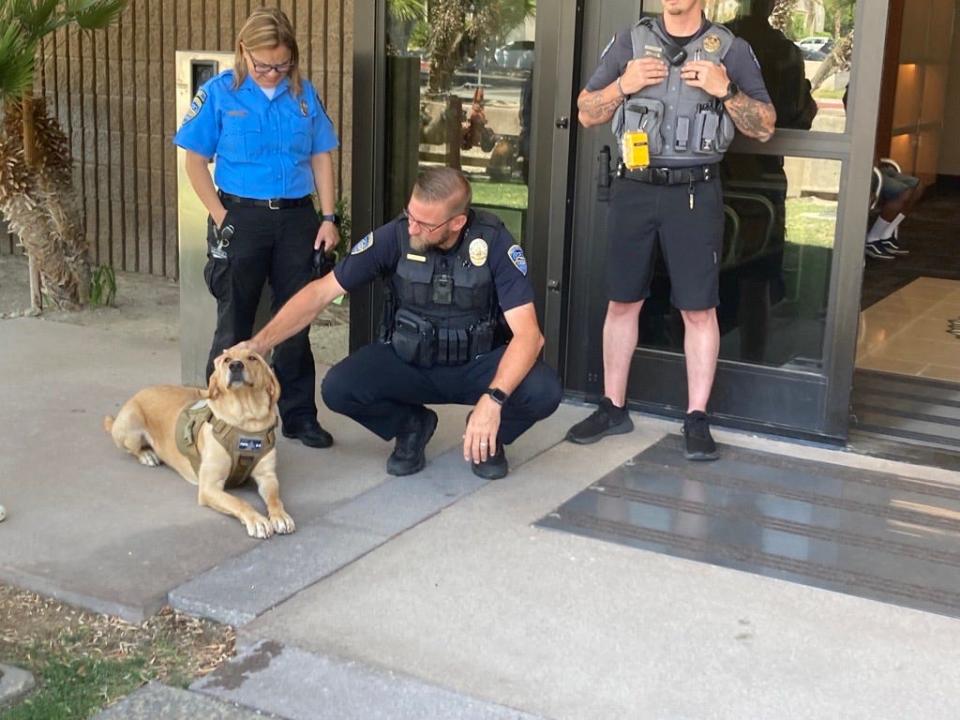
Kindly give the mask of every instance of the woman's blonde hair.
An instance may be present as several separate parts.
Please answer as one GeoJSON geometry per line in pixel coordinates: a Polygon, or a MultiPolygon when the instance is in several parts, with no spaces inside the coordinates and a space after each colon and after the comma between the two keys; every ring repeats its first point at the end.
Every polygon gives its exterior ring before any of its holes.
{"type": "Polygon", "coordinates": [[[299,50],[293,27],[285,13],[277,8],[261,7],[251,13],[238,33],[236,45],[234,74],[235,78],[234,87],[238,89],[247,77],[247,66],[244,56],[244,49],[249,52],[261,49],[272,49],[282,45],[290,50],[291,67],[287,75],[289,80],[291,93],[295,96],[299,96],[301,89],[301,80],[299,72],[299,50]]]}

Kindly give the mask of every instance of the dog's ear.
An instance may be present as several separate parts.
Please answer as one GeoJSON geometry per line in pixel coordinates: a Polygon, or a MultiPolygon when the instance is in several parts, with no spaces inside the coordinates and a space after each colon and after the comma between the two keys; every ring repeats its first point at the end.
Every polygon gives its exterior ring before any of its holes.
{"type": "Polygon", "coordinates": [[[216,400],[222,395],[223,389],[220,380],[220,368],[222,355],[215,359],[213,372],[212,372],[208,383],[207,394],[208,399],[212,400],[216,400]]]}
{"type": "Polygon", "coordinates": [[[272,368],[265,362],[261,365],[266,378],[266,387],[268,395],[272,406],[278,402],[281,392],[280,384],[272,368]]]}

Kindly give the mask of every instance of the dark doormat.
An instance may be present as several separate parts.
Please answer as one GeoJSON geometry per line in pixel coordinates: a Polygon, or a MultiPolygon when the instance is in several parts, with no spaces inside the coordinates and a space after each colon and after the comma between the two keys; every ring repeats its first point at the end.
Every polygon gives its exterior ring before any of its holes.
{"type": "Polygon", "coordinates": [[[537,525],[748,572],[960,618],[960,487],[725,446],[721,446],[721,459],[712,463],[689,463],[683,458],[681,437],[669,435],[595,483],[540,521],[537,525]]]}

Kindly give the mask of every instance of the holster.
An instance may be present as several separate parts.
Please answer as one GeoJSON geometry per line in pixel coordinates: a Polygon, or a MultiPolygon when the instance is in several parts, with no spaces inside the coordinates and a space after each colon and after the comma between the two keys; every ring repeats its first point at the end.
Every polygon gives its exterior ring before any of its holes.
{"type": "Polygon", "coordinates": [[[436,332],[432,322],[408,310],[401,308],[395,312],[391,342],[398,357],[406,362],[425,368],[429,368],[433,366],[436,353],[436,332]]]}

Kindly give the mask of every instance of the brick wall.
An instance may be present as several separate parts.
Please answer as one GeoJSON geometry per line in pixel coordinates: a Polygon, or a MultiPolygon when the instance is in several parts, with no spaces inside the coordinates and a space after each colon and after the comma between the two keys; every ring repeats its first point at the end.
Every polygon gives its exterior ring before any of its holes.
{"type": "MultiPolygon", "coordinates": [[[[81,190],[92,261],[120,269],[170,277],[177,277],[176,152],[171,139],[181,119],[175,115],[175,50],[233,50],[236,33],[251,9],[268,3],[246,0],[132,0],[118,24],[105,31],[85,33],[65,28],[45,41],[38,85],[71,141],[77,187],[81,190]]],[[[285,0],[275,3],[288,14],[298,34],[303,74],[315,84],[337,129],[343,147],[334,157],[339,194],[348,197],[350,181],[353,35],[353,0],[285,0]]],[[[14,239],[0,241],[0,252],[15,252],[14,239]]]]}

